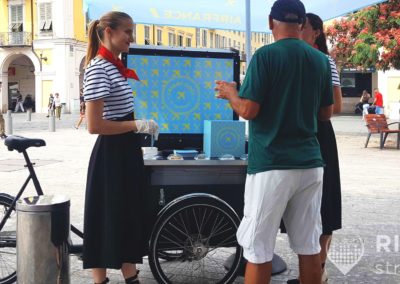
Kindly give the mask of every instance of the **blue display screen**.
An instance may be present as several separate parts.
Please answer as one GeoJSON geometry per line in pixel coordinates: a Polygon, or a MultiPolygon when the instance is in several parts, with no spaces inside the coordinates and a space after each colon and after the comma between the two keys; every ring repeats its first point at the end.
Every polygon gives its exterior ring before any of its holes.
{"type": "Polygon", "coordinates": [[[126,59],[127,67],[135,70],[141,81],[129,80],[135,99],[135,117],[139,119],[143,118],[156,120],[160,127],[160,133],[169,133],[198,134],[203,133],[204,120],[233,120],[233,112],[228,101],[216,98],[214,88],[216,80],[234,81],[234,60],[230,58],[202,58],[128,54],[126,59]]]}

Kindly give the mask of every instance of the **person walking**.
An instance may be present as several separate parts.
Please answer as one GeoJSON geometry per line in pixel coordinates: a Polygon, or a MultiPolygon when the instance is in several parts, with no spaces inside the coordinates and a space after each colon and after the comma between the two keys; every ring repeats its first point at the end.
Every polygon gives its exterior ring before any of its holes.
{"type": "Polygon", "coordinates": [[[48,113],[46,117],[49,117],[50,115],[54,116],[54,97],[52,93],[50,93],[48,103],[48,113]]]}
{"type": "Polygon", "coordinates": [[[14,112],[18,112],[19,110],[20,108],[22,112],[25,112],[23,104],[23,98],[22,94],[18,91],[17,99],[15,108],[14,112]]]}
{"type": "Polygon", "coordinates": [[[2,139],[4,139],[8,136],[5,133],[5,121],[2,113],[0,111],[0,138],[2,139]]]}
{"type": "Polygon", "coordinates": [[[129,46],[133,41],[134,22],[128,14],[121,12],[109,12],[90,24],[88,35],[88,46],[83,86],[83,92],[86,105],[86,114],[88,131],[92,134],[98,134],[89,162],[85,201],[84,221],[83,268],[92,270],[93,279],[95,283],[108,283],[106,268],[121,269],[127,284],[139,283],[136,263],[142,263],[142,257],[147,253],[146,249],[148,240],[143,229],[144,223],[143,202],[145,186],[144,165],[138,133],[145,133],[153,135],[157,138],[159,129],[157,123],[152,120],[135,120],[134,113],[134,98],[127,78],[137,78],[135,72],[125,67],[119,57],[121,53],[129,51],[129,46]]]}
{"type": "MultiPolygon", "coordinates": [[[[322,157],[325,163],[323,178],[323,183],[321,207],[322,231],[320,238],[320,242],[321,250],[320,254],[322,271],[321,283],[326,283],[328,278],[326,272],[325,265],[332,238],[333,231],[337,230],[342,228],[342,212],[341,189],[339,163],[337,145],[334,130],[330,120],[322,121],[318,119],[318,127],[317,138],[320,145],[322,157]]],[[[333,113],[337,114],[341,112],[342,102],[342,95],[339,77],[334,60],[329,55],[326,39],[324,32],[322,19],[317,15],[311,13],[307,13],[305,26],[301,34],[301,38],[310,45],[324,53],[329,60],[331,69],[332,85],[334,98],[333,113]]],[[[286,282],[289,284],[300,284],[299,279],[292,279],[286,282]]],[[[324,96],[331,94],[321,94],[324,96]]]]}
{"type": "Polygon", "coordinates": [[[78,120],[76,124],[74,125],[75,129],[79,129],[79,128],[85,117],[86,106],[85,103],[83,93],[83,89],[81,89],[80,92],[80,115],[78,120]]]}
{"type": "Polygon", "coordinates": [[[34,102],[31,95],[29,94],[27,94],[23,103],[24,106],[27,111],[32,111],[34,107],[34,102]]]}
{"type": "Polygon", "coordinates": [[[300,39],[301,32],[306,19],[304,4],[298,0],[277,0],[273,4],[269,18],[269,25],[275,39],[275,43],[260,48],[255,52],[238,95],[235,83],[216,81],[217,97],[227,99],[236,113],[249,121],[249,146],[248,167],[245,188],[244,216],[237,231],[237,238],[247,261],[245,276],[245,284],[262,284],[271,282],[272,260],[276,238],[282,217],[287,229],[291,248],[298,254],[301,284],[320,284],[322,274],[319,239],[322,231],[320,210],[322,190],[323,164],[320,148],[316,135],[317,129],[317,118],[321,120],[329,120],[333,110],[333,100],[330,63],[326,56],[300,39]]]}
{"type": "Polygon", "coordinates": [[[56,118],[60,120],[61,118],[61,100],[58,93],[55,93],[54,102],[54,108],[55,110],[56,118]]]}

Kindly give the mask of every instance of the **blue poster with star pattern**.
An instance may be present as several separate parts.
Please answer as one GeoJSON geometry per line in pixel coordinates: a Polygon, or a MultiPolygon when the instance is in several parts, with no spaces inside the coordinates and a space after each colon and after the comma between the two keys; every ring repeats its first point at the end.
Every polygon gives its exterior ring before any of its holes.
{"type": "Polygon", "coordinates": [[[143,54],[128,54],[125,60],[128,68],[134,69],[141,81],[129,80],[135,100],[135,118],[140,119],[154,119],[160,125],[160,133],[181,134],[202,134],[204,127],[204,120],[233,120],[233,112],[228,101],[216,98],[214,89],[216,80],[234,81],[234,67],[235,61],[231,58],[222,58],[182,56],[151,55],[143,54]]]}

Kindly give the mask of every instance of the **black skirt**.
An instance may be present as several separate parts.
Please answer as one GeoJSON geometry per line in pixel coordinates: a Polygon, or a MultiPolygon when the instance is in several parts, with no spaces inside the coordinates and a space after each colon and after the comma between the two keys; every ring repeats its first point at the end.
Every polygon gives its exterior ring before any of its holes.
{"type": "MultiPolygon", "coordinates": [[[[132,131],[124,134],[112,135],[99,135],[93,149],[89,164],[85,202],[84,223],[83,268],[105,268],[120,269],[123,263],[142,263],[142,257],[147,254],[147,243],[144,235],[142,219],[144,190],[144,165],[140,145],[139,136],[132,131]]],[[[133,114],[131,114],[119,120],[133,120],[133,114]]]]}
{"type": "Polygon", "coordinates": [[[342,228],[342,211],[341,192],[341,188],[339,164],[338,153],[335,135],[331,121],[318,121],[318,130],[317,137],[320,144],[322,157],[326,165],[324,169],[323,184],[323,190],[321,206],[321,213],[323,234],[329,235],[335,230],[342,228]]]}

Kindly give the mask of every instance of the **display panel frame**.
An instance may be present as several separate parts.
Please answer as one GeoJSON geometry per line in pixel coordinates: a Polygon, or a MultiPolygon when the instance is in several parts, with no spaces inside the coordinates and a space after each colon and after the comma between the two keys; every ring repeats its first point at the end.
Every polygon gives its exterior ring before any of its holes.
{"type": "MultiPolygon", "coordinates": [[[[227,50],[223,49],[179,48],[175,47],[153,46],[131,45],[128,53],[122,53],[122,60],[125,66],[127,66],[129,55],[138,55],[164,57],[168,58],[179,57],[201,58],[220,59],[231,59],[233,63],[232,66],[233,70],[233,79],[237,84],[239,89],[240,79],[240,61],[239,52],[234,49],[227,50]]],[[[175,149],[195,149],[201,151],[203,147],[203,133],[161,133],[158,140],[155,144],[160,150],[169,151],[175,149]]],[[[150,146],[150,140],[146,135],[142,135],[141,140],[143,146],[150,146]]],[[[237,120],[238,116],[232,111],[232,119],[237,120]]],[[[139,78],[142,75],[138,74],[139,78]]]]}

